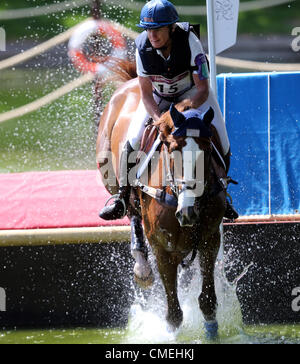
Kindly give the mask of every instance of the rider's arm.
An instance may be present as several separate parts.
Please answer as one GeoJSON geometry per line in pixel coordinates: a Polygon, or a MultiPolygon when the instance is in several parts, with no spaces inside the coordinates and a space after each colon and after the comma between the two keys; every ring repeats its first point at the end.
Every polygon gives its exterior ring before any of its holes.
{"type": "Polygon", "coordinates": [[[199,75],[197,74],[193,74],[193,77],[195,85],[197,89],[197,93],[192,97],[191,98],[192,105],[190,105],[194,108],[198,108],[208,99],[210,87],[209,88],[209,83],[208,79],[200,80],[199,75]]]}
{"type": "Polygon", "coordinates": [[[149,77],[145,75],[146,73],[143,66],[138,50],[136,50],[136,61],[138,78],[141,92],[141,96],[146,109],[150,116],[154,121],[158,121],[158,118],[159,120],[161,114],[157,105],[153,97],[153,86],[150,77],[149,77]]]}
{"type": "Polygon", "coordinates": [[[193,108],[197,108],[203,104],[207,99],[209,95],[210,90],[209,81],[209,74],[206,56],[201,43],[199,39],[190,31],[189,41],[191,52],[191,67],[198,67],[193,73],[193,78],[195,85],[197,89],[197,93],[191,98],[192,106],[193,108]]]}
{"type": "Polygon", "coordinates": [[[147,111],[154,121],[158,121],[161,115],[161,112],[160,112],[157,104],[154,99],[153,94],[153,88],[151,80],[149,77],[143,77],[139,76],[138,78],[141,91],[141,96],[144,104],[147,111]]]}

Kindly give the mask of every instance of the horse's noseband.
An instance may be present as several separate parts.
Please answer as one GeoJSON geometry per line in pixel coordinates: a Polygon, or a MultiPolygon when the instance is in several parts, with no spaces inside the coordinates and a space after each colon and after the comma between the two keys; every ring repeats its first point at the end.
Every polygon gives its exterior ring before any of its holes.
{"type": "MultiPolygon", "coordinates": [[[[197,186],[198,181],[196,179],[194,180],[188,181],[181,179],[175,178],[174,175],[171,170],[170,166],[167,164],[168,169],[167,173],[168,177],[168,181],[170,182],[171,188],[173,192],[177,197],[178,198],[180,194],[188,190],[194,191],[197,186]],[[179,185],[183,186],[181,187],[183,188],[179,188],[179,185]]],[[[193,138],[199,146],[199,149],[204,152],[208,156],[209,160],[209,165],[211,162],[211,160],[213,148],[212,143],[210,138],[193,138]],[[206,144],[204,148],[203,146],[204,142],[206,144]]],[[[163,142],[165,150],[164,153],[170,153],[169,148],[170,144],[165,142],[163,142]]],[[[207,190],[206,185],[207,187],[207,181],[204,181],[204,190],[207,190]]],[[[182,152],[178,149],[173,150],[178,151],[182,152]]]]}

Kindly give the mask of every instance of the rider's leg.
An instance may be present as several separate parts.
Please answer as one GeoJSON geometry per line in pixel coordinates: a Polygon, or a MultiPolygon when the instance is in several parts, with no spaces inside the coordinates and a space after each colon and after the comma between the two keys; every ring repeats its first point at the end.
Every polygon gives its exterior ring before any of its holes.
{"type": "MultiPolygon", "coordinates": [[[[130,123],[127,135],[127,140],[124,148],[121,154],[120,161],[120,189],[117,197],[112,205],[104,207],[99,214],[100,217],[106,220],[113,220],[123,218],[126,214],[131,190],[129,182],[127,177],[131,169],[134,165],[133,163],[129,164],[128,161],[128,157],[131,152],[139,150],[141,141],[145,128],[145,124],[149,119],[149,115],[145,108],[143,101],[141,100],[133,118],[130,123]]],[[[163,110],[169,107],[170,103],[162,99],[155,95],[153,95],[155,100],[159,106],[160,110],[163,110]]]]}
{"type": "MultiPolygon", "coordinates": [[[[215,127],[219,135],[224,155],[224,159],[226,166],[226,174],[228,174],[230,163],[231,152],[230,151],[230,144],[228,136],[224,119],[221,112],[220,108],[213,95],[210,96],[208,101],[212,104],[214,104],[215,117],[212,123],[215,127]]],[[[226,202],[226,206],[225,210],[224,217],[231,220],[235,220],[240,216],[233,206],[230,200],[227,197],[226,202]]]]}
{"type": "MultiPolygon", "coordinates": [[[[137,109],[134,117],[130,123],[127,135],[127,139],[130,143],[134,150],[139,150],[143,134],[145,130],[146,123],[150,117],[148,113],[145,108],[143,101],[141,100],[137,109]]],[[[170,107],[171,103],[161,98],[155,94],[153,94],[154,99],[158,106],[161,112],[162,111],[166,110],[170,107]]]]}
{"type": "Polygon", "coordinates": [[[114,220],[122,218],[126,215],[130,194],[130,186],[127,177],[131,166],[128,162],[128,158],[133,149],[128,141],[127,141],[121,153],[120,160],[120,165],[119,192],[117,197],[112,205],[106,206],[100,211],[99,215],[102,219],[107,220],[114,220]]]}
{"type": "Polygon", "coordinates": [[[119,183],[120,187],[118,195],[113,204],[105,207],[100,211],[99,215],[102,219],[109,220],[113,220],[123,218],[127,213],[128,204],[131,190],[130,181],[128,181],[128,175],[131,169],[136,164],[132,163],[128,163],[128,158],[130,154],[134,151],[139,149],[140,140],[143,134],[145,127],[145,122],[150,118],[146,110],[142,101],[141,100],[138,107],[134,117],[130,124],[127,136],[127,140],[121,154],[120,159],[120,174],[119,183]]]}
{"type": "MultiPolygon", "coordinates": [[[[227,201],[225,210],[224,217],[228,219],[233,220],[237,219],[239,216],[239,215],[235,208],[232,206],[231,201],[227,200],[229,199],[227,198],[226,203],[227,201]]],[[[231,154],[230,149],[227,154],[224,156],[224,160],[226,167],[226,174],[227,176],[229,171],[230,165],[230,160],[231,154]]]]}
{"type": "MultiPolygon", "coordinates": [[[[224,159],[226,166],[226,174],[228,174],[230,163],[231,152],[230,151],[230,144],[226,128],[225,122],[223,117],[219,106],[217,102],[215,102],[214,110],[215,111],[215,115],[214,119],[212,123],[215,127],[219,135],[224,155],[224,159]]],[[[225,210],[224,217],[231,220],[235,220],[240,216],[233,206],[230,200],[227,197],[226,202],[226,206],[225,210]]],[[[211,103],[214,103],[213,98],[210,98],[211,103]]]]}
{"type": "Polygon", "coordinates": [[[137,151],[140,149],[140,143],[145,129],[145,125],[146,123],[149,119],[149,115],[146,109],[145,108],[143,101],[141,100],[135,113],[130,123],[127,134],[127,139],[130,143],[133,149],[137,151]]]}

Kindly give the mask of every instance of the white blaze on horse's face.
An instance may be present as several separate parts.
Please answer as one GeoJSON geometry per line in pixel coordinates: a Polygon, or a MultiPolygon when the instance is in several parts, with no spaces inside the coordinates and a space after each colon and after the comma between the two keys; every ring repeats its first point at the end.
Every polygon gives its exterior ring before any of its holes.
{"type": "Polygon", "coordinates": [[[196,217],[194,207],[197,197],[201,197],[204,192],[204,151],[200,149],[199,145],[195,142],[194,138],[188,137],[186,140],[186,146],[182,150],[182,176],[178,180],[179,189],[178,204],[176,214],[181,226],[189,226],[193,225],[193,221],[196,217]]]}

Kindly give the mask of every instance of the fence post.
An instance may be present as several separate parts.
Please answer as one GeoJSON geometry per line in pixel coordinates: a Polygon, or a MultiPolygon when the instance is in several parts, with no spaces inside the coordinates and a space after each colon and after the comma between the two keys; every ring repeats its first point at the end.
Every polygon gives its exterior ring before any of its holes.
{"type": "Polygon", "coordinates": [[[6,310],[6,292],[4,288],[0,287],[0,312],[5,312],[6,310]]]}
{"type": "Polygon", "coordinates": [[[0,51],[1,51],[5,52],[6,50],[6,33],[4,28],[0,27],[0,51]]]}

